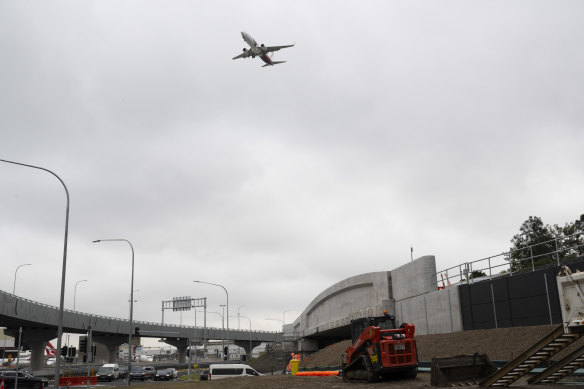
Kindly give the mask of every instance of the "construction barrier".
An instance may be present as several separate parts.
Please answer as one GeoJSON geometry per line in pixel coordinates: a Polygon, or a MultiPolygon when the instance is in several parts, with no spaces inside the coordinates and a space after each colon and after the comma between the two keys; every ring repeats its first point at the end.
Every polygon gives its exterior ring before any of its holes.
{"type": "Polygon", "coordinates": [[[67,386],[86,385],[97,385],[97,378],[96,376],[90,377],[80,376],[76,376],[78,377],[60,377],[59,380],[59,386],[63,386],[63,387],[67,386]]]}
{"type": "Polygon", "coordinates": [[[336,376],[340,375],[338,370],[334,371],[301,371],[296,373],[296,376],[336,376]]]}

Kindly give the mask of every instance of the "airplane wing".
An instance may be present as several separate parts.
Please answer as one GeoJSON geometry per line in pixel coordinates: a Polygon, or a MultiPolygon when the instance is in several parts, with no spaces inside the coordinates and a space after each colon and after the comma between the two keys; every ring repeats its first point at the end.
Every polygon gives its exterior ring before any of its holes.
{"type": "Polygon", "coordinates": [[[252,53],[251,50],[247,50],[243,52],[243,53],[236,56],[232,58],[234,60],[240,58],[245,58],[249,57],[252,53]]]}
{"type": "Polygon", "coordinates": [[[274,52],[284,48],[287,48],[295,46],[295,44],[291,44],[293,45],[274,46],[270,46],[266,47],[266,52],[274,52]]]}

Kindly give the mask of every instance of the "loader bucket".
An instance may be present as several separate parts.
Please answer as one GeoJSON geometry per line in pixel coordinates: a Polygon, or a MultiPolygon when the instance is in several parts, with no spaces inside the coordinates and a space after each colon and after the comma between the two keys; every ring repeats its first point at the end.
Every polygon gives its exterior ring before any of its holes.
{"type": "Polygon", "coordinates": [[[498,370],[496,366],[491,362],[486,354],[480,354],[476,353],[473,355],[463,355],[451,357],[436,358],[432,358],[431,371],[431,385],[436,386],[455,386],[474,385],[494,372],[498,370]]]}

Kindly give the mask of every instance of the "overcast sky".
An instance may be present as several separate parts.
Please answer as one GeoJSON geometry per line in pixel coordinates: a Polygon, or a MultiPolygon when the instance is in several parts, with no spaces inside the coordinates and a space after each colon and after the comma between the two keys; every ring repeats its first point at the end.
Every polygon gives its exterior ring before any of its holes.
{"type": "MultiPolygon", "coordinates": [[[[65,306],[71,309],[77,280],[76,308],[80,311],[127,318],[130,287],[130,249],[122,242],[91,243],[95,239],[125,238],[135,247],[135,320],[160,321],[162,301],[178,296],[208,297],[209,311],[220,311],[226,295],[221,288],[193,283],[195,279],[224,285],[229,292],[230,314],[250,316],[253,329],[280,330],[281,322],[266,319],[294,320],[319,293],[336,282],[361,273],[394,269],[408,262],[412,245],[415,257],[435,254],[438,270],[505,251],[525,218],[540,216],[546,224],[566,224],[584,212],[584,26],[582,1],[106,1],[0,1],[0,158],[40,166],[56,172],[67,185],[71,198],[65,306]],[[288,63],[263,69],[260,58],[231,60],[247,46],[240,35],[243,30],[265,45],[297,44],[273,56],[288,63]]],[[[16,266],[32,263],[17,272],[16,295],[55,306],[59,304],[65,213],[65,191],[56,178],[42,171],[0,162],[0,289],[12,292],[16,266]]],[[[181,315],[167,311],[164,321],[179,324],[181,315]]],[[[182,324],[194,324],[193,312],[183,314],[182,324]]],[[[219,315],[209,315],[209,325],[220,326],[219,315]]]]}

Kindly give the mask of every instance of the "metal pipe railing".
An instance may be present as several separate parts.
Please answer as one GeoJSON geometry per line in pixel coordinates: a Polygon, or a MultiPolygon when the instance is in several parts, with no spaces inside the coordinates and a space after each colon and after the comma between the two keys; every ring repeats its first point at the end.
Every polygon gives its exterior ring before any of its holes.
{"type": "MultiPolygon", "coordinates": [[[[512,250],[472,261],[462,263],[437,272],[434,276],[436,285],[442,282],[444,287],[446,282],[450,285],[455,282],[465,282],[469,283],[472,278],[473,271],[480,272],[488,272],[487,276],[490,280],[498,275],[494,274],[494,270],[503,267],[509,270],[502,272],[502,274],[514,274],[520,270],[513,270],[513,268],[519,261],[511,258],[512,254],[529,249],[529,256],[523,260],[528,259],[531,265],[532,272],[536,269],[536,259],[544,257],[555,258],[558,267],[562,261],[561,253],[575,252],[579,252],[579,249],[584,247],[584,244],[576,245],[558,249],[558,240],[560,240],[560,248],[562,239],[556,238],[555,239],[537,243],[517,250],[512,250]],[[544,244],[548,244],[554,241],[555,250],[541,254],[533,255],[533,248],[544,244]],[[454,272],[459,274],[454,275],[448,275],[449,271],[451,274],[454,272]],[[486,262],[485,267],[481,264],[486,262]]],[[[576,234],[569,237],[576,237],[583,234],[576,234]]],[[[564,242],[567,239],[563,238],[564,242]]]]}

